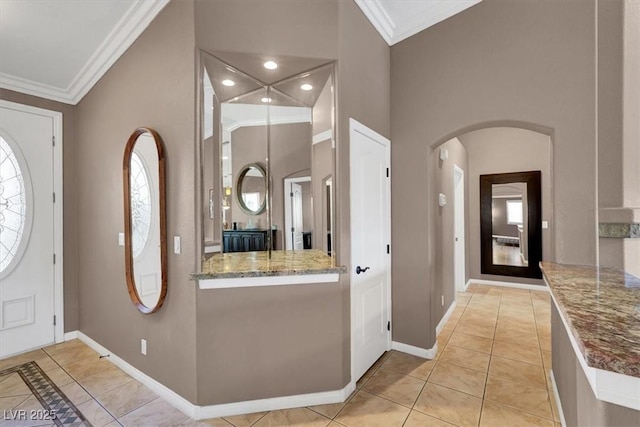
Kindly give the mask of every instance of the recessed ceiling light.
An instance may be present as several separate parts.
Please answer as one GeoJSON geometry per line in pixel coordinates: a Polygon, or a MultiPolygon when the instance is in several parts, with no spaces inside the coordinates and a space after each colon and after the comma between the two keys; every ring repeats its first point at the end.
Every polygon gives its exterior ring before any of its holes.
{"type": "Polygon", "coordinates": [[[229,87],[236,85],[234,81],[229,79],[226,79],[222,81],[222,84],[229,87]]]}
{"type": "Polygon", "coordinates": [[[302,85],[301,84],[301,89],[305,91],[309,91],[313,89],[313,86],[310,84],[306,83],[302,85]]]}
{"type": "Polygon", "coordinates": [[[270,61],[266,61],[263,65],[266,69],[273,70],[277,69],[278,68],[278,64],[276,62],[269,60],[270,61]]]}
{"type": "Polygon", "coordinates": [[[260,100],[264,103],[271,103],[272,101],[272,99],[267,97],[264,97],[260,100]]]}

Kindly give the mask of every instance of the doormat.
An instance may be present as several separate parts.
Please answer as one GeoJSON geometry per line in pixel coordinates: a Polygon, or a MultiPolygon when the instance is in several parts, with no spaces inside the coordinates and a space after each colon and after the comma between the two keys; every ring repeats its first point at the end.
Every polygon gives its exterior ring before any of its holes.
{"type": "Polygon", "coordinates": [[[33,421],[35,426],[48,422],[59,426],[90,427],[90,423],[76,407],[42,370],[35,361],[27,363],[0,371],[0,378],[17,372],[22,379],[42,406],[42,410],[4,410],[3,421],[13,421],[22,425],[28,425],[29,421],[33,421]]]}

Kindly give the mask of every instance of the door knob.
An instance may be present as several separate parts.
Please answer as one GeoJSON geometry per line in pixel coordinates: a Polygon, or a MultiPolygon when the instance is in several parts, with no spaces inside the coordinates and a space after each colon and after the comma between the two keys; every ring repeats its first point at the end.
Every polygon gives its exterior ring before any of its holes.
{"type": "Polygon", "coordinates": [[[356,268],[356,274],[358,274],[366,272],[370,267],[360,268],[362,267],[358,266],[356,268]]]}

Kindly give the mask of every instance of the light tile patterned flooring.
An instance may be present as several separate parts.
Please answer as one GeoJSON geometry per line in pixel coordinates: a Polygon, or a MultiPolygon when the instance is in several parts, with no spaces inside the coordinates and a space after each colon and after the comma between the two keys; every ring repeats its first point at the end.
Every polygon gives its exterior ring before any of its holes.
{"type": "MultiPolygon", "coordinates": [[[[427,426],[494,427],[560,426],[548,374],[551,363],[550,310],[549,295],[545,292],[471,285],[466,293],[458,294],[456,309],[438,337],[439,356],[431,361],[394,351],[385,353],[358,382],[356,390],[345,403],[267,412],[200,421],[193,421],[105,359],[100,359],[96,353],[77,339],[0,361],[0,370],[35,359],[45,372],[63,391],[94,426],[192,426],[237,427],[254,426],[409,427],[427,426]]],[[[0,379],[0,410],[40,408],[19,377],[8,376],[0,379]]],[[[14,423],[0,420],[0,426],[49,425],[14,423]]]]}

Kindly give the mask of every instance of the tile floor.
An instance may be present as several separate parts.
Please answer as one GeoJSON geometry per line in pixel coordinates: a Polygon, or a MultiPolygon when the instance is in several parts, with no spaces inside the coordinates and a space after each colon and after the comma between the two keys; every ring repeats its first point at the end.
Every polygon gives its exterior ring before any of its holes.
{"type": "MultiPolygon", "coordinates": [[[[356,390],[345,403],[267,412],[200,421],[193,421],[105,359],[100,359],[96,353],[77,339],[0,361],[0,370],[34,360],[61,389],[94,426],[244,426],[367,427],[468,426],[493,427],[560,426],[548,374],[551,362],[550,303],[548,293],[495,287],[471,285],[467,292],[458,294],[457,307],[438,337],[439,356],[433,360],[426,360],[395,351],[386,352],[358,382],[356,390]]],[[[19,377],[8,375],[0,379],[0,411],[38,408],[38,403],[19,377]]],[[[20,423],[0,420],[0,426],[51,425],[46,423],[20,423]]]]}

